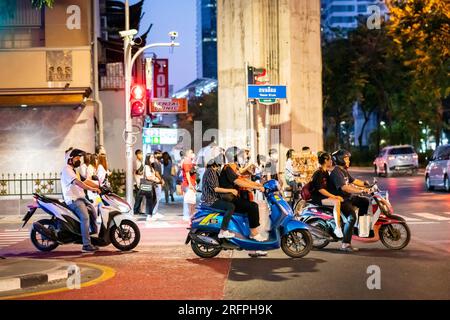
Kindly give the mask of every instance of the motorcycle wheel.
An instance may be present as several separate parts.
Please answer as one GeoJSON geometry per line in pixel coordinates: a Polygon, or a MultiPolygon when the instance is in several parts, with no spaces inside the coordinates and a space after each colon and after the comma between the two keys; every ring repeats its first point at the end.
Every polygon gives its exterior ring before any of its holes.
{"type": "MultiPolygon", "coordinates": [[[[206,246],[205,245],[196,243],[194,240],[191,240],[191,247],[194,253],[201,258],[212,258],[218,255],[222,250],[221,248],[206,246]]],[[[196,234],[199,235],[209,237],[217,238],[217,234],[209,232],[203,231],[197,231],[196,234]]]]}
{"type": "Polygon", "coordinates": [[[125,220],[120,224],[120,229],[115,225],[112,226],[110,230],[110,236],[111,242],[114,247],[122,251],[129,251],[135,248],[139,244],[140,240],[140,231],[137,225],[133,221],[125,220]]]}
{"type": "MultiPolygon", "coordinates": [[[[322,249],[329,245],[330,241],[326,239],[316,239],[313,235],[313,247],[316,249],[322,249]]],[[[327,232],[327,228],[325,227],[321,221],[317,221],[317,220],[310,223],[311,226],[318,228],[325,232],[327,232]]]]}
{"type": "Polygon", "coordinates": [[[295,258],[300,258],[305,256],[309,253],[312,248],[313,244],[312,236],[308,230],[300,229],[296,229],[283,236],[281,240],[281,247],[284,253],[290,257],[295,258]]]}
{"type": "MultiPolygon", "coordinates": [[[[41,251],[45,252],[49,252],[57,248],[60,245],[55,241],[51,240],[41,234],[32,228],[30,232],[30,237],[31,241],[36,248],[41,251]]],[[[55,222],[49,219],[43,219],[38,221],[40,224],[47,228],[51,230],[56,230],[57,226],[56,226],[55,222]]]]}
{"type": "Polygon", "coordinates": [[[411,233],[409,228],[406,223],[393,223],[395,224],[384,225],[380,228],[379,232],[379,236],[380,240],[383,244],[383,245],[389,249],[395,250],[399,250],[405,248],[408,244],[411,237],[411,233]]]}

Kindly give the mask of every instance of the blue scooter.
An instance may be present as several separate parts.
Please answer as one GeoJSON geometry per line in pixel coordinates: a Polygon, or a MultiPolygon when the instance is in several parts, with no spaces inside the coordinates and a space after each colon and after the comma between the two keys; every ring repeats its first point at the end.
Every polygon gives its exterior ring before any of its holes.
{"type": "Polygon", "coordinates": [[[293,258],[300,258],[306,256],[310,251],[313,244],[313,240],[309,230],[309,226],[303,222],[295,220],[292,210],[288,203],[284,200],[279,191],[279,183],[275,180],[270,180],[264,184],[266,200],[270,209],[271,230],[269,232],[269,239],[263,243],[249,238],[250,232],[248,219],[246,214],[234,213],[230,222],[228,229],[237,235],[233,238],[229,239],[222,239],[218,238],[223,218],[224,211],[204,206],[198,206],[198,212],[193,216],[190,231],[186,240],[186,246],[190,241],[192,249],[196,255],[202,258],[212,258],[219,254],[222,250],[246,250],[250,251],[259,250],[272,250],[282,248],[285,254],[293,258]]]}

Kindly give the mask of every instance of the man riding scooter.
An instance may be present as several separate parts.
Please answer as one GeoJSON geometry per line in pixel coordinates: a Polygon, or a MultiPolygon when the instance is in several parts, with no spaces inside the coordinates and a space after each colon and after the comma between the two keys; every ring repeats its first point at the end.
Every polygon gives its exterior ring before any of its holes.
{"type": "Polygon", "coordinates": [[[345,200],[341,204],[341,213],[348,218],[348,223],[346,223],[344,228],[342,245],[341,250],[347,252],[351,252],[358,251],[358,249],[351,246],[353,230],[357,218],[354,206],[360,209],[359,210],[358,215],[367,215],[370,202],[368,198],[360,195],[364,193],[370,193],[367,188],[368,183],[354,178],[349,174],[348,169],[350,166],[350,160],[351,154],[346,150],[341,149],[332,154],[333,160],[336,165],[330,175],[330,193],[341,197],[345,200]]]}
{"type": "MultiPolygon", "coordinates": [[[[98,250],[98,247],[92,245],[89,233],[90,223],[90,212],[95,214],[95,210],[91,203],[85,198],[84,190],[100,193],[100,190],[95,182],[87,179],[83,183],[75,170],[81,163],[81,157],[86,153],[79,149],[70,149],[66,151],[65,161],[66,161],[61,173],[61,187],[64,200],[67,205],[79,218],[81,222],[81,232],[83,244],[82,251],[84,253],[92,253],[98,250]]],[[[94,220],[91,225],[94,225],[96,221],[94,220]]]]}

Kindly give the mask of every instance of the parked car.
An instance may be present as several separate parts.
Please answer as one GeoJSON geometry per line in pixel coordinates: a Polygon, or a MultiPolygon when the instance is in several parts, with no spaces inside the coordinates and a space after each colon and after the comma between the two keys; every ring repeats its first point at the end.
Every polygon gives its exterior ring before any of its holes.
{"type": "Polygon", "coordinates": [[[413,147],[409,145],[402,145],[400,146],[390,146],[383,148],[373,163],[375,172],[376,175],[380,176],[383,174],[387,177],[392,175],[392,173],[397,172],[408,172],[412,175],[418,172],[418,156],[413,147]]]}
{"type": "Polygon", "coordinates": [[[427,190],[432,190],[436,187],[443,187],[446,191],[450,191],[450,144],[446,144],[438,147],[433,154],[426,168],[425,177],[425,182],[427,190]]]}

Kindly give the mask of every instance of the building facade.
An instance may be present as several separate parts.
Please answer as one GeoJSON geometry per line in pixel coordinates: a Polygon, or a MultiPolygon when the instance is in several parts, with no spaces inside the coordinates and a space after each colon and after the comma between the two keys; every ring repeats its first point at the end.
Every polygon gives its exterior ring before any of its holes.
{"type": "Polygon", "coordinates": [[[59,173],[63,165],[64,151],[70,147],[77,147],[90,152],[95,152],[95,128],[94,105],[91,98],[93,88],[91,43],[92,37],[92,2],[83,0],[57,0],[52,9],[44,8],[40,10],[32,8],[29,0],[16,0],[8,11],[0,13],[0,119],[0,173],[59,173]]]}
{"type": "Polygon", "coordinates": [[[386,5],[383,0],[321,0],[321,8],[322,30],[326,37],[332,37],[339,33],[344,35],[349,31],[356,28],[358,25],[358,17],[367,17],[371,15],[380,13],[381,16],[386,16],[388,12],[386,5]]]}
{"type": "Polygon", "coordinates": [[[217,79],[217,0],[197,0],[197,78],[210,78],[217,79]]]}

